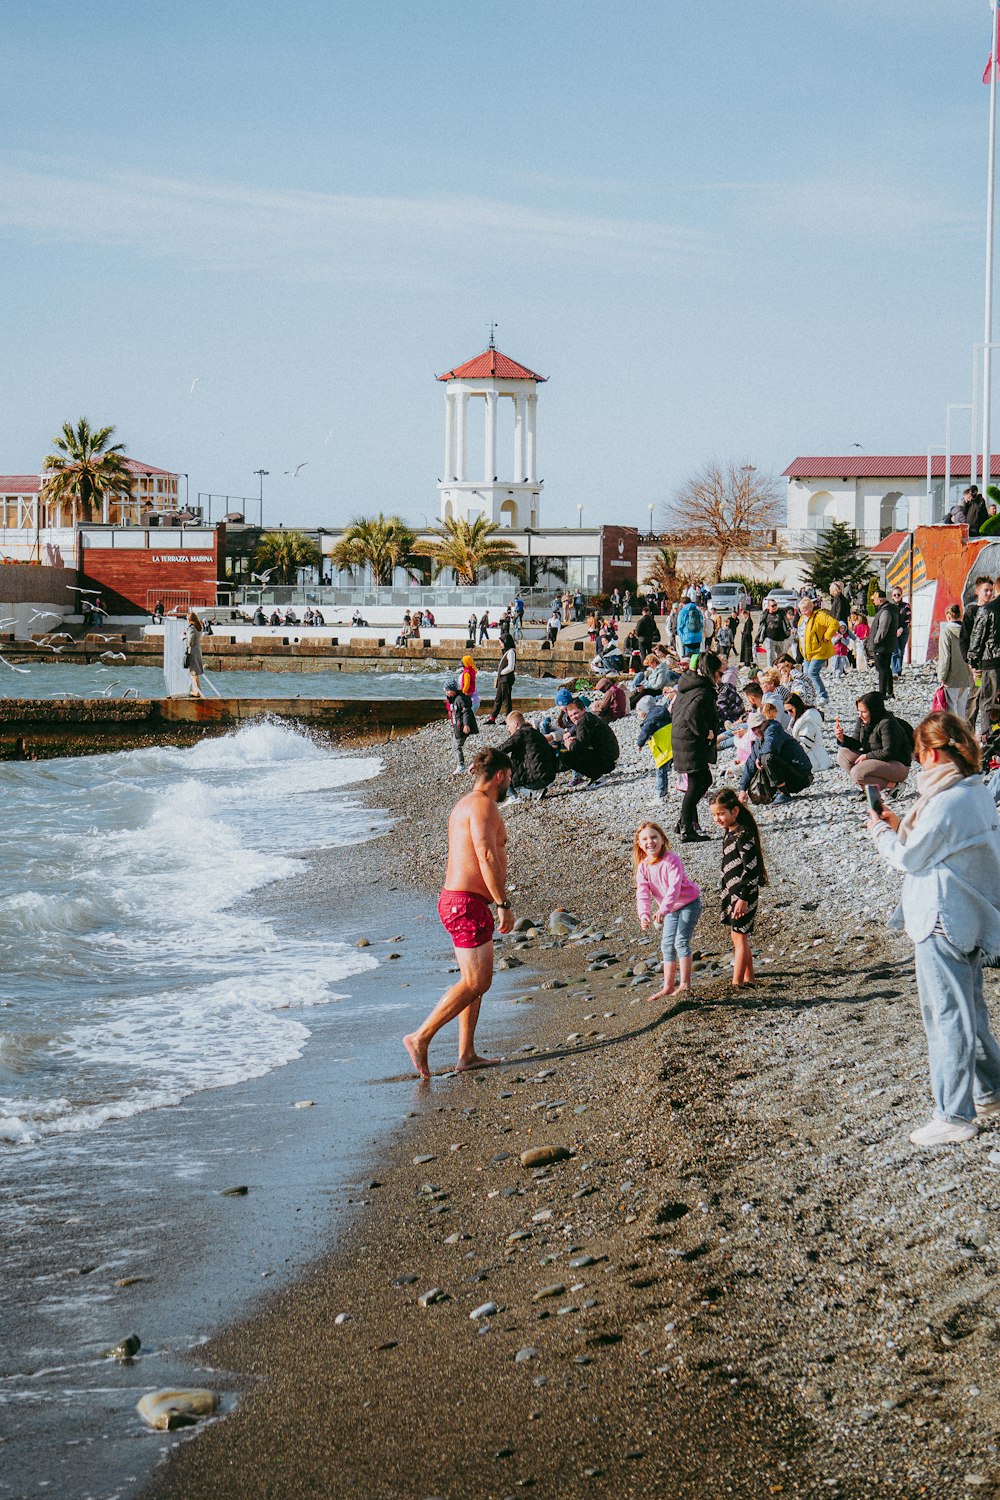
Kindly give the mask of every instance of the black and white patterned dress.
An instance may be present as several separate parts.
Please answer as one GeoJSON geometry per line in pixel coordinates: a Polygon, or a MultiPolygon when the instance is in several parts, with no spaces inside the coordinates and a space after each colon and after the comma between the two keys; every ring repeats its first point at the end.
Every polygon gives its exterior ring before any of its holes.
{"type": "Polygon", "coordinates": [[[745,934],[753,932],[759,896],[760,867],[755,840],[752,834],[738,826],[725,832],[723,840],[720,886],[722,891],[721,920],[735,932],[745,934]],[[732,904],[741,899],[747,902],[748,909],[745,915],[737,919],[732,917],[732,904]]]}

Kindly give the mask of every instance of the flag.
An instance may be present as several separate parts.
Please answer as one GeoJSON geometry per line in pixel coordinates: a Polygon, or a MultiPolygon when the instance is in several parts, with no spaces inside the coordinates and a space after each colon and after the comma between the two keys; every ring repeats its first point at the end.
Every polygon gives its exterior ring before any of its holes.
{"type": "Polygon", "coordinates": [[[982,77],[983,84],[990,84],[992,75],[995,70],[1000,79],[1000,43],[1000,12],[994,4],[993,47],[982,77]]]}

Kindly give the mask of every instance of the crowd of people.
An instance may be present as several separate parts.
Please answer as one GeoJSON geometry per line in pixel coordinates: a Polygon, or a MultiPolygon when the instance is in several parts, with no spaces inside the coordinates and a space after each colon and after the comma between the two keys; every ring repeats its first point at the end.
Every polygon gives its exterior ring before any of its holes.
{"type": "MultiPolygon", "coordinates": [[[[868,802],[867,826],[878,857],[903,874],[902,900],[892,923],[912,938],[921,1011],[928,1043],[933,1114],[910,1138],[919,1147],[960,1142],[975,1136],[979,1119],[1000,1114],[1000,1048],[992,1035],[983,998],[983,963],[1000,956],[1000,769],[984,784],[984,741],[990,746],[1000,712],[1000,580],[978,579],[974,604],[952,607],[940,633],[935,702],[916,728],[893,709],[894,686],[902,673],[911,620],[899,589],[872,592],[832,584],[827,601],[807,590],[789,610],[770,603],[754,626],[749,608],[720,616],[697,584],[676,602],[640,598],[638,618],[630,618],[632,599],[612,597],[609,615],[591,614],[586,624],[596,646],[593,685],[563,684],[552,711],[532,721],[510,703],[516,662],[513,630],[506,630],[491,724],[503,715],[506,737],[472,762],[477,788],[496,800],[543,798],[563,772],[569,787],[601,784],[620,758],[614,722],[633,714],[640,722],[635,743],[651,752],[654,797],[661,807],[671,796],[671,776],[680,795],[673,830],[681,845],[707,841],[699,811],[706,798],[712,821],[722,832],[719,875],[720,915],[732,936],[734,988],[755,984],[751,941],[762,886],[767,884],[764,847],[754,810],[787,803],[811,788],[817,774],[839,768],[846,786],[868,802]],[[847,721],[828,715],[828,673],[858,676],[853,713],[847,721]],[[894,808],[917,762],[916,799],[894,808]]],[[[703,893],[672,846],[664,822],[648,819],[635,832],[636,909],[640,927],[660,927],[663,980],[653,999],[679,994],[691,986],[693,934],[703,910],[703,893]]],[[[475,659],[470,653],[444,690],[462,771],[467,738],[478,733],[475,659]]]]}

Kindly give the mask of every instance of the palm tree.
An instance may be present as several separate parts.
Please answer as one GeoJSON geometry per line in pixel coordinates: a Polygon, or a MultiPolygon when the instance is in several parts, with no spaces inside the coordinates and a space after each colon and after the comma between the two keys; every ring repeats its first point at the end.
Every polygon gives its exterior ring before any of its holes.
{"type": "Polygon", "coordinates": [[[321,566],[322,556],[319,547],[301,531],[282,529],[262,534],[254,554],[254,564],[259,569],[270,569],[277,575],[274,582],[284,584],[296,583],[299,569],[321,566]]]}
{"type": "Polygon", "coordinates": [[[46,477],[42,490],[42,499],[56,505],[70,504],[73,520],[91,521],[102,512],[105,497],[117,496],[123,499],[131,496],[134,477],[124,458],[125,444],[109,442],[115,431],[113,425],[93,430],[86,418],[80,418],[75,427],[69,422],[63,424],[61,436],[53,438],[55,452],[44,458],[43,467],[46,477]]]}
{"type": "Polygon", "coordinates": [[[377,516],[352,518],[331,554],[332,565],[339,569],[352,570],[370,565],[375,586],[391,585],[395,568],[406,563],[411,559],[416,538],[415,532],[397,515],[386,516],[380,512],[377,516]]]}
{"type": "Polygon", "coordinates": [[[481,515],[473,521],[446,518],[432,534],[436,539],[425,544],[425,551],[432,561],[436,579],[447,569],[453,570],[458,585],[477,585],[480,573],[499,572],[519,578],[524,578],[524,564],[520,553],[512,543],[496,535],[500,527],[481,515]]]}
{"type": "MultiPolygon", "coordinates": [[[[662,545],[656,551],[647,567],[644,583],[656,585],[672,597],[676,597],[682,585],[682,580],[677,571],[677,554],[675,549],[662,545]]],[[[685,574],[684,582],[688,581],[685,574]]]]}

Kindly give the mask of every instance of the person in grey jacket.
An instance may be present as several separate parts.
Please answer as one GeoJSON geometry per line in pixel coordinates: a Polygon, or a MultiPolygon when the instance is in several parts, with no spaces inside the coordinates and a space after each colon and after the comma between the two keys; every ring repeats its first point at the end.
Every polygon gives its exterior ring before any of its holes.
{"type": "Polygon", "coordinates": [[[979,678],[979,729],[988,731],[996,710],[996,701],[1000,687],[1000,600],[996,596],[996,583],[994,580],[994,598],[978,610],[969,640],[967,662],[979,678]]]}
{"type": "Polygon", "coordinates": [[[933,1114],[929,1122],[909,1135],[913,1145],[930,1146],[967,1141],[977,1135],[979,1118],[1000,1116],[1000,1047],[992,1035],[983,995],[983,956],[1000,953],[1000,824],[994,803],[981,778],[981,750],[966,722],[949,713],[932,713],[916,729],[915,746],[920,767],[917,802],[902,819],[887,809],[871,814],[867,824],[880,858],[904,874],[901,901],[889,924],[895,930],[904,929],[914,943],[916,977],[928,1047],[933,1114]]]}
{"type": "Polygon", "coordinates": [[[192,685],[188,696],[199,698],[202,697],[200,678],[204,671],[201,645],[203,629],[200,619],[192,609],[187,616],[187,627],[185,635],[184,666],[190,672],[192,685]]]}
{"type": "Polygon", "coordinates": [[[962,718],[966,716],[969,694],[973,680],[960,646],[961,624],[961,609],[957,603],[948,607],[945,619],[940,626],[937,665],[938,682],[943,689],[948,710],[962,718]]]}
{"type": "Polygon", "coordinates": [[[872,622],[871,631],[866,643],[866,652],[878,671],[878,691],[885,700],[894,697],[894,682],[891,663],[896,644],[899,625],[898,613],[883,591],[877,590],[872,594],[876,612],[872,622]]]}

